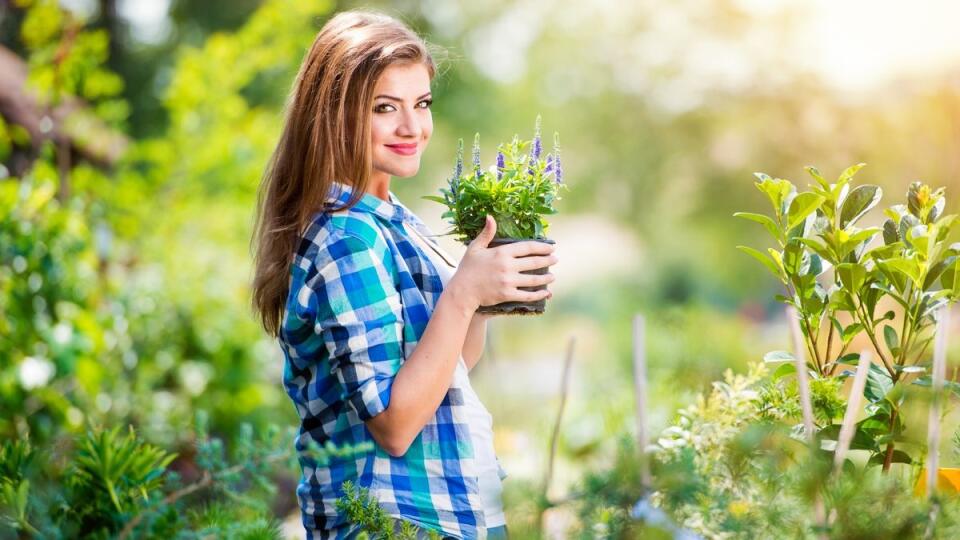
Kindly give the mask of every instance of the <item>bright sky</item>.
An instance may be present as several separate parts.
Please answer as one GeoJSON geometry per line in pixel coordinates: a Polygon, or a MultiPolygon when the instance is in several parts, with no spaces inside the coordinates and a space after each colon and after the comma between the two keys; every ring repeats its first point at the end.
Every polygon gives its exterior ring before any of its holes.
{"type": "MultiPolygon", "coordinates": [[[[792,60],[821,74],[830,82],[843,90],[862,91],[902,74],[919,74],[953,69],[960,71],[960,0],[917,0],[910,2],[902,0],[737,0],[740,5],[762,16],[786,8],[803,10],[810,16],[798,18],[800,44],[792,60]]],[[[481,64],[498,67],[504,73],[491,69],[498,79],[513,79],[525,70],[521,58],[508,52],[524,49],[530,43],[518,43],[506,37],[533,36],[534,32],[521,32],[510,21],[539,21],[550,2],[539,0],[527,0],[514,3],[510,17],[504,17],[503,27],[492,25],[490,29],[475,36],[487,47],[468,47],[481,64]],[[501,42],[505,47],[487,49],[501,42]],[[518,65],[508,64],[511,59],[519,61],[518,65]]],[[[120,0],[118,7],[121,15],[133,25],[133,38],[149,43],[162,41],[170,31],[168,13],[171,0],[120,0]]],[[[96,0],[60,0],[62,4],[80,13],[90,15],[96,8],[96,0]]],[[[457,3],[444,0],[424,0],[432,12],[436,8],[455,19],[458,11],[457,3]]],[[[618,3],[631,0],[604,0],[608,10],[614,12],[625,8],[618,3]]],[[[670,10],[656,10],[653,16],[669,18],[670,10]]],[[[687,42],[687,46],[696,49],[695,44],[687,42]]]]}
{"type": "MultiPolygon", "coordinates": [[[[810,13],[809,31],[799,34],[805,37],[804,49],[810,53],[803,58],[829,81],[845,90],[862,90],[898,75],[949,70],[960,71],[960,2],[953,0],[921,0],[910,2],[898,0],[804,0],[810,13]]],[[[774,3],[797,5],[797,1],[780,0],[774,3]]],[[[754,4],[772,0],[749,0],[754,4]]]]}

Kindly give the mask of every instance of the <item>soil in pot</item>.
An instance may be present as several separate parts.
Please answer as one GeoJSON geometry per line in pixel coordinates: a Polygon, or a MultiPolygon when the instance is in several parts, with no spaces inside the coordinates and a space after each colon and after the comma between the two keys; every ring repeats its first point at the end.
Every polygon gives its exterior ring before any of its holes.
{"type": "MultiPolygon", "coordinates": [[[[509,315],[536,315],[544,313],[545,309],[546,299],[533,302],[505,302],[489,306],[480,306],[477,310],[478,313],[489,313],[509,315]]],[[[541,239],[517,238],[493,238],[487,246],[493,248],[499,246],[522,241],[537,241],[551,244],[555,244],[554,240],[546,238],[541,239]]],[[[524,274],[539,275],[548,273],[550,267],[545,267],[537,269],[523,271],[524,274]]],[[[520,287],[521,290],[530,291],[536,291],[546,289],[546,284],[534,287],[520,287]]]]}

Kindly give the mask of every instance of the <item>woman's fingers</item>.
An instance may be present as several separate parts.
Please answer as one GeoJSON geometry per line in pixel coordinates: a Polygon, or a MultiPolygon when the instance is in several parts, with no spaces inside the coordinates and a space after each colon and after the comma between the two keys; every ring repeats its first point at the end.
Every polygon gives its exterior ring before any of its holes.
{"type": "Polygon", "coordinates": [[[516,283],[516,287],[535,287],[543,285],[546,285],[555,281],[555,276],[549,272],[545,274],[519,274],[516,283]]]}
{"type": "Polygon", "coordinates": [[[492,249],[502,250],[513,257],[522,257],[528,255],[550,255],[555,249],[555,245],[543,242],[535,241],[522,241],[497,247],[492,249]]]}
{"type": "Polygon", "coordinates": [[[534,302],[548,298],[553,295],[549,290],[543,289],[545,290],[533,291],[524,291],[520,290],[516,291],[515,295],[512,295],[511,301],[524,302],[534,302]]]}
{"type": "Polygon", "coordinates": [[[558,258],[554,255],[549,255],[545,256],[533,256],[518,258],[515,262],[515,269],[518,271],[526,271],[538,269],[554,265],[558,262],[558,258]]]}

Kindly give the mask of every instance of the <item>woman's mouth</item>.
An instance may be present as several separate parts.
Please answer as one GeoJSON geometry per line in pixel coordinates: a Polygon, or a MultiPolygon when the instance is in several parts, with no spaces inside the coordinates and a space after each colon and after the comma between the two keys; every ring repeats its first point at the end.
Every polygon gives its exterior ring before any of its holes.
{"type": "Polygon", "coordinates": [[[394,152],[400,155],[408,156],[416,154],[418,147],[418,143],[407,143],[403,144],[390,144],[384,145],[388,148],[394,152]]]}

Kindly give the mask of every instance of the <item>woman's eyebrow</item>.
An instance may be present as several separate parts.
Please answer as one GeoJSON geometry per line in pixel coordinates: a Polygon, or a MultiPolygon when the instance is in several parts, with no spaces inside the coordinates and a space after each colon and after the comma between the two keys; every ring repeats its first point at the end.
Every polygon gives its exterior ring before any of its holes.
{"type": "MultiPolygon", "coordinates": [[[[381,98],[400,102],[404,101],[402,99],[397,97],[383,94],[377,96],[373,99],[379,99],[381,98]]],[[[416,98],[417,102],[418,101],[430,96],[433,92],[429,92],[416,98]]]]}

